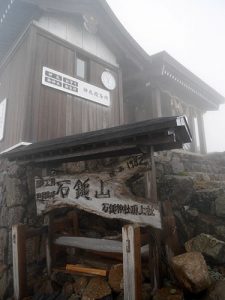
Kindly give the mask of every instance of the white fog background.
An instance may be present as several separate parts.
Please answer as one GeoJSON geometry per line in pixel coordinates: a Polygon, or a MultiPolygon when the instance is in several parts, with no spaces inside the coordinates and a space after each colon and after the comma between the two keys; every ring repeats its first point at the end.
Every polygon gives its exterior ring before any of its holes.
{"type": "MultiPolygon", "coordinates": [[[[145,50],[149,55],[165,50],[177,60],[225,97],[225,0],[125,0],[106,0],[120,21],[128,31],[145,50]]],[[[205,116],[205,126],[208,152],[217,151],[225,151],[225,105],[221,105],[219,111],[213,112],[208,112],[205,116]]]]}

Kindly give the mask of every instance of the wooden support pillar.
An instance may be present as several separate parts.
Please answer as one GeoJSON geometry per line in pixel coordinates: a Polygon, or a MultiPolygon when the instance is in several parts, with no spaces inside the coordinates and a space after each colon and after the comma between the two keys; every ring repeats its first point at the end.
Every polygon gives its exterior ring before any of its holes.
{"type": "Polygon", "coordinates": [[[161,285],[161,238],[161,234],[160,230],[152,228],[149,231],[150,235],[149,236],[149,266],[151,277],[151,284],[153,288],[154,291],[158,289],[161,285]]]}
{"type": "Polygon", "coordinates": [[[53,262],[53,212],[51,212],[46,215],[44,221],[45,225],[47,225],[48,229],[46,239],[46,259],[47,271],[49,277],[51,275],[51,271],[53,262]]]}
{"type": "Polygon", "coordinates": [[[152,93],[152,104],[153,114],[153,118],[157,118],[162,117],[161,99],[161,92],[159,88],[153,88],[152,93]]]}
{"type": "Polygon", "coordinates": [[[141,249],[140,227],[137,225],[133,224],[131,225],[125,225],[122,229],[123,253],[123,263],[124,285],[124,299],[129,300],[142,300],[141,291],[141,254],[140,247],[141,249]]]}
{"type": "Polygon", "coordinates": [[[26,283],[27,282],[26,277],[26,225],[21,224],[17,224],[12,226],[12,244],[13,266],[13,275],[14,295],[14,299],[17,300],[23,299],[26,295],[27,288],[26,283]]]}
{"type": "Polygon", "coordinates": [[[199,111],[197,114],[197,119],[199,134],[200,151],[201,154],[206,154],[207,152],[206,142],[205,135],[204,122],[203,117],[203,113],[199,111]]]}
{"type": "MultiPolygon", "coordinates": [[[[160,287],[161,283],[161,264],[160,260],[161,250],[161,232],[158,230],[154,228],[149,228],[149,268],[151,275],[151,282],[153,289],[156,289],[160,287]]],[[[150,200],[149,201],[153,203],[157,203],[158,201],[157,194],[156,171],[154,157],[154,149],[152,146],[149,155],[149,160],[151,167],[151,171],[148,171],[145,176],[146,192],[146,198],[150,200]]]]}
{"type": "Polygon", "coordinates": [[[197,145],[197,137],[195,127],[195,122],[194,120],[195,118],[193,110],[190,110],[190,116],[188,120],[189,120],[189,124],[192,136],[191,151],[196,153],[198,152],[197,145]]]}

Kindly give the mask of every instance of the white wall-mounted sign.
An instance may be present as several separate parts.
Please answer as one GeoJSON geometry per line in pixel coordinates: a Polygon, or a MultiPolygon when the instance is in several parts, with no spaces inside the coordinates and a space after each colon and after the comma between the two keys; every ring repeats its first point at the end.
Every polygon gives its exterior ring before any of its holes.
{"type": "Polygon", "coordinates": [[[110,95],[109,91],[105,90],[73,77],[64,74],[46,67],[43,67],[42,76],[42,84],[67,93],[95,102],[105,106],[110,106],[110,95]]]}
{"type": "Polygon", "coordinates": [[[7,99],[5,98],[4,100],[0,102],[0,142],[3,139],[4,135],[5,121],[6,111],[7,99]]]}

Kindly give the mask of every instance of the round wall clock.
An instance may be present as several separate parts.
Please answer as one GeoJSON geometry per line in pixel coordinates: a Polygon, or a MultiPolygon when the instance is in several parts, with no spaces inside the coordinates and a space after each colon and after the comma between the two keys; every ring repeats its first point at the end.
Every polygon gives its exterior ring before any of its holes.
{"type": "Polygon", "coordinates": [[[104,86],[109,90],[114,90],[116,87],[116,81],[114,76],[108,71],[104,71],[101,76],[101,80],[104,86]]]}

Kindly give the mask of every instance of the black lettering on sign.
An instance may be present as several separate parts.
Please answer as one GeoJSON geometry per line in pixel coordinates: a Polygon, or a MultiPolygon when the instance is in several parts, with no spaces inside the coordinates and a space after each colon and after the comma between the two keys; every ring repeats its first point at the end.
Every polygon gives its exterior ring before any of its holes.
{"type": "Polygon", "coordinates": [[[132,169],[139,166],[147,166],[147,162],[145,162],[143,156],[141,155],[137,156],[134,156],[130,158],[127,162],[127,165],[128,169],[132,169]]]}
{"type": "Polygon", "coordinates": [[[80,197],[84,197],[88,200],[92,199],[89,196],[89,182],[88,184],[89,179],[90,178],[86,179],[83,183],[81,180],[77,180],[76,185],[75,183],[74,188],[76,192],[76,199],[79,199],[80,197]]]}
{"type": "Polygon", "coordinates": [[[95,197],[98,198],[110,198],[110,190],[108,190],[104,192],[104,183],[101,179],[100,181],[100,192],[96,191],[95,193],[95,197]]]}
{"type": "Polygon", "coordinates": [[[120,204],[106,203],[102,203],[102,211],[106,213],[118,215],[116,214],[121,214],[128,215],[126,214],[134,215],[155,216],[153,207],[149,205],[138,205],[120,204]]]}

